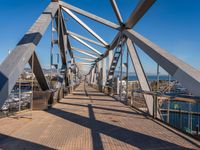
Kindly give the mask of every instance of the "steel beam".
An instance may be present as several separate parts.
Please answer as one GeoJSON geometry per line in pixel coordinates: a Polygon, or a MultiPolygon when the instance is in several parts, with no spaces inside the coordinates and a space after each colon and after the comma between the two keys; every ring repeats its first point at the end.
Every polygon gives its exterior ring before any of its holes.
{"type": "Polygon", "coordinates": [[[91,43],[105,48],[105,46],[104,45],[100,43],[90,39],[86,37],[80,35],[76,33],[70,31],[66,32],[70,35],[73,35],[79,38],[89,42],[91,43]]]}
{"type": "Polygon", "coordinates": [[[76,62],[77,65],[91,65],[91,63],[81,62],[76,62]]]}
{"type": "Polygon", "coordinates": [[[94,67],[91,72],[91,84],[93,84],[94,80],[94,67]]]}
{"type": "Polygon", "coordinates": [[[0,82],[1,80],[0,87],[0,106],[1,108],[13,88],[19,76],[23,71],[25,65],[29,60],[33,53],[35,49],[45,32],[49,25],[51,21],[52,16],[54,16],[57,11],[59,7],[58,3],[56,2],[51,2],[45,10],[25,35],[19,42],[16,47],[17,48],[14,48],[10,55],[6,58],[0,66],[0,82]]]}
{"type": "MultiPolygon", "coordinates": [[[[142,90],[147,91],[151,91],[149,84],[144,71],[141,63],[136,50],[131,40],[129,39],[127,39],[127,44],[130,55],[133,65],[135,72],[137,76],[142,90]]],[[[151,116],[152,114],[153,116],[153,96],[151,95],[144,95],[145,100],[148,110],[151,116]]]]}
{"type": "Polygon", "coordinates": [[[120,37],[121,33],[122,32],[127,28],[133,28],[134,24],[135,26],[136,24],[144,15],[153,4],[156,0],[141,0],[140,2],[134,10],[131,15],[127,20],[125,24],[125,27],[122,26],[120,29],[120,30],[114,38],[107,51],[104,53],[104,57],[106,57],[107,56],[109,51],[114,49],[116,46],[118,42],[118,38],[120,37]]]}
{"type": "Polygon", "coordinates": [[[74,50],[78,52],[89,56],[93,58],[96,58],[97,60],[98,57],[91,54],[85,51],[78,48],[72,47],[71,46],[72,50],[74,50]]]}
{"type": "Polygon", "coordinates": [[[75,56],[73,57],[79,59],[90,62],[94,62],[94,59],[92,59],[81,57],[75,56]]]}
{"type": "Polygon", "coordinates": [[[69,40],[69,36],[67,34],[67,48],[69,52],[71,58],[73,58],[73,55],[70,42],[69,40]]]}
{"type": "Polygon", "coordinates": [[[29,61],[29,64],[31,67],[33,70],[33,72],[40,86],[43,91],[48,90],[49,90],[49,86],[44,75],[43,71],[38,58],[35,52],[34,52],[29,61]],[[33,61],[33,65],[32,64],[32,58],[34,59],[33,61]],[[33,69],[32,67],[33,66],[33,69]]]}
{"type": "Polygon", "coordinates": [[[103,55],[104,56],[100,58],[100,60],[108,56],[110,51],[111,51],[115,48],[118,43],[119,37],[121,36],[121,32],[118,32],[114,38],[111,44],[110,45],[110,46],[103,55]]]}
{"type": "Polygon", "coordinates": [[[123,23],[123,20],[117,5],[115,0],[110,0],[112,6],[117,18],[120,25],[124,24],[123,23]]]}
{"type": "Polygon", "coordinates": [[[65,26],[63,21],[64,21],[63,17],[60,11],[60,9],[57,14],[58,16],[56,20],[57,24],[58,34],[59,40],[58,38],[58,43],[60,51],[62,63],[62,65],[66,66],[67,65],[66,60],[66,54],[65,56],[67,46],[66,39],[66,31],[65,26]]]}
{"type": "Polygon", "coordinates": [[[84,28],[97,39],[103,44],[106,46],[108,46],[110,45],[106,42],[98,35],[87,25],[80,19],[72,12],[68,9],[67,8],[63,8],[64,11],[68,13],[68,15],[69,15],[76,21],[84,28]]]}
{"type": "Polygon", "coordinates": [[[89,74],[90,76],[90,84],[92,84],[93,76],[93,69],[92,69],[89,74]]]}
{"type": "Polygon", "coordinates": [[[102,59],[102,91],[104,86],[105,86],[106,80],[106,58],[102,59]]]}
{"type": "Polygon", "coordinates": [[[62,24],[64,31],[64,37],[65,47],[65,51],[68,50],[70,56],[74,61],[73,57],[73,54],[71,49],[71,45],[69,39],[69,37],[67,33],[67,28],[65,24],[63,14],[61,20],[62,18],[62,24]]]}
{"type": "Polygon", "coordinates": [[[83,10],[79,8],[73,6],[69,4],[68,4],[65,2],[60,1],[59,4],[64,7],[61,8],[66,8],[71,10],[75,12],[85,16],[95,21],[103,24],[114,29],[115,29],[119,30],[120,28],[120,26],[112,22],[97,16],[93,14],[83,10]]]}
{"type": "MultiPolygon", "coordinates": [[[[65,34],[65,40],[64,40],[66,43],[65,44],[66,45],[66,49],[68,49],[70,57],[73,58],[73,54],[71,50],[71,44],[70,44],[69,37],[68,37],[68,33],[67,32],[68,32],[65,22],[64,22],[64,18],[63,15],[62,15],[62,25],[63,25],[64,33],[65,34]]],[[[62,14],[62,13],[61,13],[62,14]]]]}
{"type": "Polygon", "coordinates": [[[71,37],[79,42],[87,47],[98,55],[101,55],[101,53],[97,50],[85,42],[79,38],[73,35],[70,35],[71,37]]]}
{"type": "Polygon", "coordinates": [[[109,63],[108,70],[110,68],[112,63],[113,57],[113,51],[109,51],[108,57],[109,61],[109,63]]]}
{"type": "Polygon", "coordinates": [[[113,50],[117,45],[120,37],[122,34],[121,32],[118,32],[114,38],[110,46],[109,50],[113,50]]]}
{"type": "Polygon", "coordinates": [[[68,49],[67,32],[67,31],[64,20],[61,10],[59,9],[57,13],[56,21],[57,25],[58,39],[58,44],[60,52],[60,54],[62,62],[62,66],[61,68],[65,70],[65,72],[63,78],[65,79],[64,82],[65,80],[65,85],[68,86],[68,80],[67,75],[68,77],[67,72],[68,74],[67,69],[67,58],[66,56],[67,48],[70,54],[70,56],[72,55],[73,57],[73,54],[71,54],[71,49],[68,49]]]}
{"type": "Polygon", "coordinates": [[[154,3],[156,0],[140,0],[139,4],[136,6],[136,10],[135,8],[131,15],[128,19],[125,24],[126,28],[130,28],[128,29],[134,28],[132,27],[136,25],[136,24],[143,16],[154,3]]]}
{"type": "Polygon", "coordinates": [[[200,94],[200,71],[185,63],[181,60],[170,54],[165,50],[161,48],[144,37],[138,33],[130,29],[123,32],[127,36],[138,46],[148,55],[164,69],[172,76],[178,81],[186,88],[192,93],[197,96],[199,96],[200,94]]]}

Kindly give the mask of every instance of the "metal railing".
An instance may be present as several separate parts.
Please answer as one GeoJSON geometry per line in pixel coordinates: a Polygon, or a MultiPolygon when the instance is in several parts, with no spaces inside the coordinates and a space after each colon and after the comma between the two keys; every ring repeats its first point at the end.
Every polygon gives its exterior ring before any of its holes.
{"type": "Polygon", "coordinates": [[[200,98],[198,97],[186,96],[188,97],[174,96],[168,95],[161,92],[144,91],[142,90],[138,87],[135,88],[131,86],[126,94],[120,99],[120,95],[121,94],[117,93],[116,87],[112,86],[105,86],[104,90],[104,94],[105,93],[113,97],[122,102],[127,102],[124,104],[126,104],[139,110],[149,115],[149,111],[146,104],[144,95],[151,95],[153,98],[153,116],[151,116],[155,119],[158,119],[175,128],[187,133],[198,137],[199,139],[200,135],[200,98]],[[133,89],[137,89],[138,90],[133,90],[133,89]]]}
{"type": "Polygon", "coordinates": [[[193,135],[199,136],[200,134],[199,130],[200,128],[200,99],[196,97],[183,97],[171,96],[167,95],[157,92],[153,92],[138,90],[131,90],[131,99],[129,99],[130,103],[130,105],[144,112],[148,113],[148,110],[145,103],[143,96],[146,95],[151,95],[155,98],[152,99],[154,100],[153,105],[154,109],[153,116],[155,118],[160,119],[171,126],[176,128],[193,135]],[[160,114],[160,118],[158,117],[160,114]]]}

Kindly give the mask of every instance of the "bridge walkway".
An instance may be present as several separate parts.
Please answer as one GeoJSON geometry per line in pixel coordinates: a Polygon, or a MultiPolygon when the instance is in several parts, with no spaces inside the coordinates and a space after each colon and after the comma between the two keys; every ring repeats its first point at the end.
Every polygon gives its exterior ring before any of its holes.
{"type": "Polygon", "coordinates": [[[113,150],[121,150],[134,149],[158,150],[162,149],[166,150],[191,149],[199,149],[199,142],[186,136],[183,134],[158,122],[153,120],[149,117],[135,110],[130,108],[108,96],[82,83],[73,93],[68,95],[58,103],[53,106],[54,107],[47,111],[33,111],[32,114],[33,115],[32,119],[24,118],[17,119],[14,117],[10,117],[1,119],[0,132],[0,149],[12,149],[28,149],[26,150],[35,149],[33,150],[46,149],[48,150],[53,149],[76,150],[100,150],[104,149],[113,150]]]}

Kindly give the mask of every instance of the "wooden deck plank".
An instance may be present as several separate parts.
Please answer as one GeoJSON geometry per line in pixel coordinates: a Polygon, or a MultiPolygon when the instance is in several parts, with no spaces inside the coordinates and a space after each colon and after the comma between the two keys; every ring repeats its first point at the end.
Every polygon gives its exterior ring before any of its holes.
{"type": "Polygon", "coordinates": [[[150,150],[161,149],[175,150],[180,149],[198,149],[199,142],[187,137],[180,133],[175,133],[164,126],[154,121],[135,110],[133,110],[112,98],[107,96],[88,86],[84,88],[84,84],[80,84],[73,94],[68,95],[51,109],[47,111],[33,111],[33,119],[29,119],[23,118],[19,119],[9,118],[5,118],[1,119],[0,134],[0,149],[47,149],[80,150],[90,150],[107,149],[109,150],[146,149],[150,150]]]}

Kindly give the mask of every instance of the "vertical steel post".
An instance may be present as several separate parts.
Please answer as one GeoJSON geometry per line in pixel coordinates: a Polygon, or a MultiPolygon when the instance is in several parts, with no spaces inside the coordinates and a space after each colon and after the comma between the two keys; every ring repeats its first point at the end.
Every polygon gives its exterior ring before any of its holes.
{"type": "Polygon", "coordinates": [[[154,107],[152,108],[154,108],[153,117],[155,120],[157,118],[158,106],[158,101],[156,92],[153,96],[154,103],[154,107]]]}
{"type": "Polygon", "coordinates": [[[94,80],[94,67],[91,72],[91,86],[93,84],[94,80]]]}
{"type": "Polygon", "coordinates": [[[127,48],[127,52],[126,63],[126,101],[128,101],[128,89],[129,91],[128,84],[128,74],[129,74],[128,70],[129,64],[128,66],[129,60],[129,53],[127,48]]]}
{"type": "Polygon", "coordinates": [[[32,78],[31,76],[32,80],[31,91],[32,89],[31,99],[30,104],[31,102],[30,106],[31,108],[30,107],[31,111],[31,117],[32,117],[33,103],[33,99],[34,85],[34,72],[33,74],[34,70],[33,72],[34,68],[34,53],[32,56],[32,78]]]}
{"type": "Polygon", "coordinates": [[[94,76],[93,85],[95,86],[96,85],[96,81],[97,73],[96,74],[97,70],[97,65],[95,65],[94,72],[94,76]]]}
{"type": "Polygon", "coordinates": [[[120,100],[122,100],[122,90],[123,92],[122,87],[122,75],[123,67],[122,69],[123,65],[122,67],[123,63],[123,49],[122,45],[123,47],[122,42],[120,46],[121,50],[121,54],[120,59],[121,57],[120,64],[120,91],[119,89],[120,93],[120,100]]]}
{"type": "MultiPolygon", "coordinates": [[[[71,76],[72,76],[71,78],[72,86],[71,84],[72,88],[72,93],[74,90],[74,75],[73,70],[71,76]]],[[[71,66],[73,63],[73,59],[71,59],[71,66]]]]}
{"type": "Polygon", "coordinates": [[[170,85],[171,77],[169,73],[168,78],[168,87],[169,85],[168,91],[170,94],[170,85]]]}
{"type": "Polygon", "coordinates": [[[102,61],[102,91],[104,89],[106,80],[106,59],[105,57],[102,61]]]}
{"type": "Polygon", "coordinates": [[[191,134],[191,118],[192,120],[191,115],[191,103],[189,102],[188,116],[188,128],[191,134]]]}
{"type": "MultiPolygon", "coordinates": [[[[113,57],[113,50],[111,50],[109,51],[108,60],[108,70],[111,66],[113,57]]],[[[114,94],[113,91],[114,93],[113,84],[113,79],[115,78],[113,78],[111,83],[111,87],[109,87],[110,91],[110,94],[114,94]]]]}
{"type": "Polygon", "coordinates": [[[156,90],[158,93],[159,89],[159,72],[160,74],[159,69],[159,64],[157,64],[157,86],[156,90]]]}
{"type": "Polygon", "coordinates": [[[52,16],[51,27],[51,44],[50,57],[50,88],[52,88],[51,82],[52,78],[52,72],[53,58],[53,54],[54,42],[53,44],[54,40],[53,42],[54,38],[54,30],[53,32],[54,28],[54,19],[52,16]]]}
{"type": "Polygon", "coordinates": [[[21,76],[20,74],[18,85],[19,83],[19,92],[18,90],[19,98],[19,110],[18,110],[20,113],[21,109],[21,76]]]}
{"type": "Polygon", "coordinates": [[[113,57],[113,51],[111,49],[109,52],[108,60],[109,58],[109,63],[108,68],[112,67],[111,66],[112,61],[113,57]]]}
{"type": "Polygon", "coordinates": [[[170,97],[167,101],[167,123],[169,123],[170,117],[170,97]]]}
{"type": "Polygon", "coordinates": [[[97,82],[99,90],[101,91],[102,87],[102,72],[100,71],[102,71],[101,67],[102,69],[102,64],[100,60],[98,63],[98,84],[97,82]]]}

